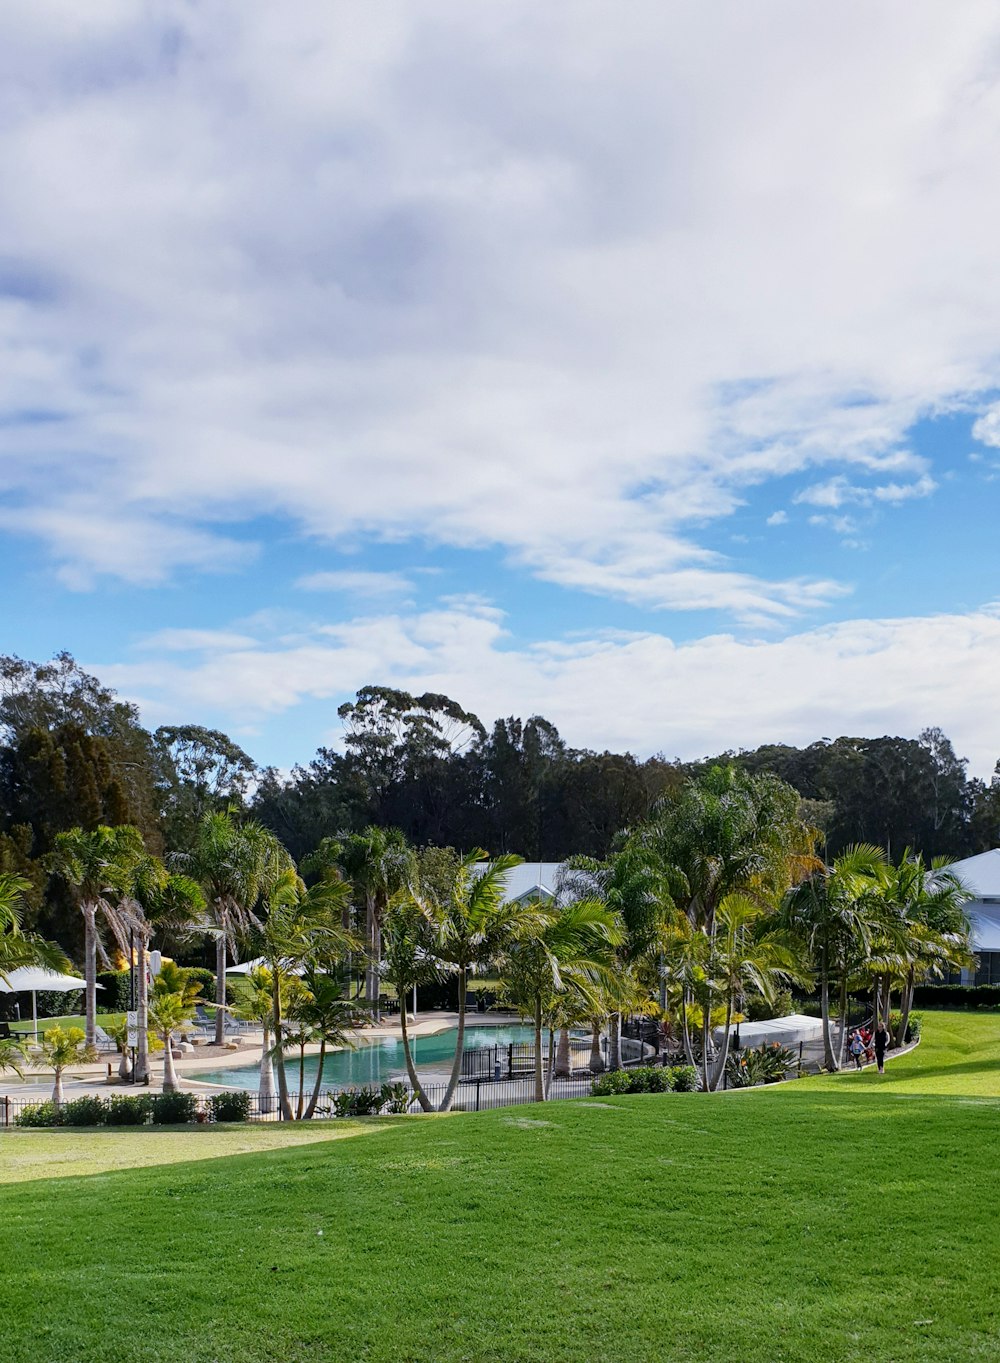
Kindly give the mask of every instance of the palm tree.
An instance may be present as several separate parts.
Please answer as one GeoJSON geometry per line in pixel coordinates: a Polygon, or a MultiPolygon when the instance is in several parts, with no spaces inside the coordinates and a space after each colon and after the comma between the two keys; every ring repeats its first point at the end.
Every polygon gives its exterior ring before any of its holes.
{"type": "Polygon", "coordinates": [[[400,1006],[401,1035],[407,1071],[411,1086],[422,1110],[427,1113],[433,1110],[433,1105],[422,1086],[412,1057],[407,1014],[407,1000],[411,992],[420,985],[441,977],[442,969],[434,956],[433,913],[425,900],[419,899],[410,891],[400,891],[391,899],[383,921],[382,938],[383,964],[387,980],[395,987],[400,1006]]]}
{"type": "Polygon", "coordinates": [[[37,967],[65,974],[70,972],[70,963],[60,947],[24,930],[23,923],[23,899],[31,887],[27,879],[8,873],[0,873],[0,980],[6,981],[12,971],[26,967],[37,967]]]}
{"type": "Polygon", "coordinates": [[[52,1070],[54,1077],[54,1084],[51,1101],[56,1112],[60,1111],[64,1098],[62,1080],[65,1069],[75,1065],[93,1062],[97,1057],[96,1049],[87,1042],[85,1032],[77,1027],[63,1028],[57,1025],[47,1029],[39,1040],[40,1054],[31,1061],[35,1067],[52,1070]]]}
{"type": "Polygon", "coordinates": [[[468,978],[471,971],[498,958],[516,936],[534,927],[538,919],[537,907],[533,904],[507,903],[505,896],[505,876],[515,866],[521,864],[521,857],[505,856],[484,865],[486,854],[477,848],[465,856],[457,866],[453,885],[442,904],[427,904],[433,931],[434,956],[457,976],[458,1010],[456,1048],[448,1083],[438,1110],[450,1111],[460,1076],[464,1045],[465,1011],[468,978]]]}
{"type": "Polygon", "coordinates": [[[560,894],[567,892],[575,897],[601,901],[620,918],[624,932],[618,951],[620,998],[614,999],[614,980],[610,982],[605,994],[612,1006],[608,1014],[608,1069],[621,1070],[621,1021],[624,1008],[642,1005],[637,999],[635,971],[644,963],[656,963],[662,969],[663,951],[669,929],[678,917],[672,890],[683,885],[676,871],[665,863],[654,842],[641,834],[622,836],[606,862],[584,857],[571,858],[564,873],[560,894]]]}
{"type": "MultiPolygon", "coordinates": [[[[718,906],[712,956],[708,976],[724,1002],[725,1016],[722,1042],[711,1077],[711,1087],[716,1090],[723,1077],[728,1057],[733,1013],[748,991],[754,991],[771,1001],[777,987],[788,982],[806,984],[808,974],[793,935],[775,923],[773,915],[768,915],[760,903],[743,894],[729,894],[718,906]]],[[[708,1050],[708,1038],[703,1034],[703,1058],[708,1050]]],[[[711,998],[708,1007],[711,1016],[711,998]]]]}
{"type": "Polygon", "coordinates": [[[176,1092],[179,1086],[173,1059],[173,1035],[190,1020],[194,1012],[193,996],[187,996],[183,990],[172,991],[159,988],[160,981],[158,977],[149,1005],[148,1015],[150,1024],[158,1034],[164,1046],[164,1065],[162,1089],[163,1093],[176,1092]]]}
{"type": "Polygon", "coordinates": [[[254,951],[262,957],[271,977],[271,1020],[274,1039],[272,1050],[277,1072],[279,1107],[283,1120],[293,1119],[284,1062],[283,1029],[283,998],[293,987],[297,972],[309,966],[340,976],[339,965],[357,942],[343,927],[343,910],[350,897],[351,888],[347,882],[326,880],[307,889],[293,869],[287,868],[273,879],[266,892],[268,909],[252,939],[254,951]]]}
{"type": "Polygon", "coordinates": [[[542,1047],[543,1024],[548,1020],[550,1033],[582,1005],[596,1002],[597,988],[611,978],[615,947],[623,942],[626,934],[620,918],[601,900],[575,900],[562,906],[551,902],[535,904],[531,929],[515,934],[500,956],[504,993],[524,1012],[532,1016],[534,1031],[536,1101],[544,1101],[548,1093],[542,1047]]]}
{"type": "Polygon", "coordinates": [[[879,901],[886,910],[883,945],[885,973],[882,1003],[887,1027],[891,978],[895,973],[900,987],[900,1017],[894,1043],[897,1048],[904,1044],[916,981],[943,972],[946,968],[970,964],[969,923],[963,907],[973,894],[950,868],[951,858],[937,857],[926,867],[922,857],[906,849],[898,865],[882,863],[879,876],[879,901]]]}
{"type": "Polygon", "coordinates": [[[259,1025],[262,1030],[262,1051],[258,1087],[258,1100],[261,1113],[269,1113],[275,1109],[277,1100],[271,1042],[273,1019],[273,1004],[272,1000],[273,980],[271,971],[266,966],[257,966],[248,973],[239,1005],[234,1009],[235,1017],[259,1025]]]}
{"type": "Polygon", "coordinates": [[[71,889],[84,920],[85,934],[85,1030],[87,1046],[94,1046],[96,1039],[96,981],[98,952],[104,955],[98,932],[98,915],[109,929],[122,953],[129,951],[130,914],[123,902],[130,886],[133,868],[145,853],[142,836],[138,829],[130,825],[111,827],[102,825],[91,831],[76,828],[56,834],[53,849],[46,860],[49,871],[61,877],[71,889]]]}
{"type": "Polygon", "coordinates": [[[319,1043],[316,1078],[308,1106],[303,1115],[302,1070],[301,1063],[297,1117],[307,1119],[313,1118],[322,1089],[324,1061],[328,1047],[353,1046],[351,1033],[359,1026],[362,1016],[357,1005],[344,995],[343,982],[339,976],[325,973],[310,965],[301,976],[305,991],[295,1010],[297,1023],[305,1029],[311,1041],[319,1043]]]}
{"type": "Polygon", "coordinates": [[[205,908],[204,895],[196,882],[187,876],[171,873],[159,858],[144,856],[133,866],[129,897],[137,910],[133,920],[136,948],[136,960],[138,1044],[136,1052],[135,1077],[138,1082],[149,1082],[148,1022],[148,953],[152,937],[165,931],[182,932],[201,922],[205,908]]]}
{"type": "Polygon", "coordinates": [[[782,925],[799,935],[809,952],[820,983],[825,1067],[832,1072],[842,1068],[848,1024],[848,992],[850,979],[858,960],[869,957],[881,913],[877,891],[885,857],[880,849],[867,843],[850,846],[828,867],[823,867],[787,892],[779,914],[782,925]],[[834,1046],[831,1022],[830,991],[839,980],[841,1024],[838,1046],[834,1046]]]}
{"type": "Polygon", "coordinates": [[[255,911],[268,880],[280,869],[291,867],[291,860],[272,833],[255,821],[238,822],[231,811],[205,814],[197,826],[194,843],[190,851],[176,856],[177,864],[203,887],[216,939],[216,1044],[221,1045],[225,1038],[226,974],[230,951],[235,951],[238,939],[245,936],[261,922],[255,911]]]}
{"type": "Polygon", "coordinates": [[[365,997],[376,1018],[380,1019],[379,999],[380,989],[381,933],[384,914],[393,895],[413,884],[416,874],[416,863],[412,849],[399,829],[370,826],[359,834],[350,834],[341,841],[338,859],[345,876],[350,880],[365,909],[365,948],[367,953],[365,997]]]}

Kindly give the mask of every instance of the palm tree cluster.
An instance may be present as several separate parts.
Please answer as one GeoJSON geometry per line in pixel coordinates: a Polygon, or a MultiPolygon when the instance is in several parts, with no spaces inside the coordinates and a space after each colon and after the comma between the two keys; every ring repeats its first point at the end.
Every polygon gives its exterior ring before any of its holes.
{"type": "MultiPolygon", "coordinates": [[[[412,992],[434,981],[453,981],[458,1005],[455,1050],[439,1109],[451,1108],[462,1076],[468,985],[475,976],[494,978],[501,998],[533,1026],[535,1096],[541,1101],[574,1066],[572,1033],[590,1033],[590,1070],[622,1067],[622,1018],[651,1017],[699,1072],[702,1089],[715,1090],[724,1080],[735,1033],[751,1002],[769,1004],[787,987],[818,988],[827,1068],[844,1064],[850,996],[871,990],[872,1008],[888,1022],[894,993],[900,1003],[896,1042],[904,1038],[915,985],[970,961],[964,888],[946,864],[906,853],[895,866],[875,846],[852,846],[828,866],[817,854],[818,833],[802,820],[797,794],[780,780],[727,767],[713,767],[654,810],[652,819],[619,835],[607,859],[574,858],[567,862],[554,896],[509,900],[506,885],[518,857],[412,848],[398,830],[377,828],[325,838],[300,871],[273,832],[228,810],[203,814],[187,850],[164,861],[149,854],[138,831],[128,825],[58,834],[48,864],[71,895],[83,919],[86,991],[84,1047],[95,1044],[97,966],[113,950],[130,953],[138,969],[138,1079],[149,1079],[149,1030],[164,1044],[164,1088],[175,1086],[172,1045],[193,1014],[196,993],[182,971],[166,968],[149,987],[147,964],[151,946],[209,934],[216,952],[216,1041],[225,1036],[227,966],[237,956],[254,959],[234,1011],[264,1031],[259,1090],[261,1107],[288,1120],[313,1116],[322,1096],[322,1058],[330,1047],[348,1045],[355,1028],[378,1016],[386,982],[396,991],[407,1070],[416,1101],[428,1112],[434,1104],[414,1065],[407,1003],[412,992]],[[321,1060],[307,1093],[305,1055],[318,1046],[321,1060]]],[[[18,885],[0,876],[0,977],[10,963],[30,959],[67,967],[59,949],[24,935],[16,907],[18,885]]]]}

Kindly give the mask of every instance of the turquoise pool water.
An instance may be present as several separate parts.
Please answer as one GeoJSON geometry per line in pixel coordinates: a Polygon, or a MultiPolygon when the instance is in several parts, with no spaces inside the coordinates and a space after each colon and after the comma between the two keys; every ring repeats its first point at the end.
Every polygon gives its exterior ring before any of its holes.
{"type": "MultiPolygon", "coordinates": [[[[406,1074],[405,1059],[401,1039],[385,1038],[374,1041],[362,1040],[354,1051],[335,1051],[325,1057],[322,1080],[331,1087],[374,1084],[406,1074]]],[[[410,1042],[416,1066],[420,1069],[448,1070],[454,1055],[457,1027],[433,1035],[417,1037],[410,1042]]],[[[532,1027],[513,1025],[504,1027],[488,1026],[466,1027],[463,1049],[470,1050],[534,1041],[532,1027]]],[[[229,1066],[191,1076],[201,1082],[255,1090],[258,1084],[259,1064],[229,1066]]],[[[317,1057],[307,1057],[305,1063],[307,1087],[316,1080],[317,1057]]],[[[297,1063],[290,1052],[285,1066],[294,1064],[297,1082],[297,1063]]],[[[542,1041],[548,1046],[547,1031],[542,1041]]]]}

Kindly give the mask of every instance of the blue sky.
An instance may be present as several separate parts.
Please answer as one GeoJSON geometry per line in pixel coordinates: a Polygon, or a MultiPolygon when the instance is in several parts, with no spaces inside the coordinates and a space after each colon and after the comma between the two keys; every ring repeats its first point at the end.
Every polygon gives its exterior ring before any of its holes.
{"type": "Polygon", "coordinates": [[[0,14],[0,576],[4,584],[3,649],[39,659],[65,647],[140,704],[148,722],[210,722],[236,735],[259,760],[286,768],[337,738],[336,705],[369,681],[446,691],[483,717],[544,712],[574,745],[693,757],[730,746],[943,727],[984,777],[999,756],[1000,590],[995,532],[1000,469],[1000,273],[996,269],[1000,22],[990,5],[722,3],[708,12],[637,1],[624,17],[599,4],[401,5],[166,3],[149,12],[108,0],[81,11],[61,0],[0,14]]]}

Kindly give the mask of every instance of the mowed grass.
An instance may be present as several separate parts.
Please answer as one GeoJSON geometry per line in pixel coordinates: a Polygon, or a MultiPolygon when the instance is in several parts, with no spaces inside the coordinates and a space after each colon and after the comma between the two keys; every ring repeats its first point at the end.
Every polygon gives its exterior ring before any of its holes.
{"type": "Polygon", "coordinates": [[[663,1095],[558,1103],[478,1115],[377,1121],[310,1130],[311,1144],[272,1147],[289,1135],[270,1128],[184,1132],[16,1133],[0,1136],[0,1169],[21,1162],[0,1195],[2,1357],[10,1363],[177,1363],[288,1363],[292,1360],[435,1361],[731,1360],[746,1363],[995,1359],[1000,1353],[996,1277],[1000,1239],[989,1180],[1000,1130],[1000,1017],[928,1013],[923,1045],[880,1078],[870,1073],[722,1095],[663,1095]],[[56,1178],[45,1164],[60,1142],[104,1172],[56,1178]],[[193,1158],[156,1166],[154,1140],[187,1142],[193,1158]]]}

